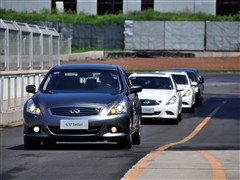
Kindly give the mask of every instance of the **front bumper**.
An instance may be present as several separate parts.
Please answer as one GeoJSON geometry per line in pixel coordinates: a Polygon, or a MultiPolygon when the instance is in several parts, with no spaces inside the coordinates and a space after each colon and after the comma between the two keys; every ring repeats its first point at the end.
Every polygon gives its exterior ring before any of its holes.
{"type": "Polygon", "coordinates": [[[142,106],[142,118],[154,118],[171,119],[177,119],[178,117],[178,112],[179,112],[178,108],[176,104],[172,105],[160,106],[162,105],[156,106],[142,106]]]}
{"type": "Polygon", "coordinates": [[[66,119],[66,117],[63,118],[59,117],[48,117],[48,118],[41,116],[36,117],[29,115],[24,117],[25,120],[24,125],[24,139],[33,139],[39,141],[45,141],[47,140],[69,142],[98,141],[104,141],[115,142],[123,140],[129,137],[130,115],[120,115],[100,117],[98,116],[71,118],[71,120],[88,120],[88,129],[60,129],[60,123],[61,119],[66,119]],[[40,132],[34,132],[33,128],[37,126],[40,128],[40,132]],[[114,134],[111,130],[112,127],[116,127],[117,130],[114,134]]]}

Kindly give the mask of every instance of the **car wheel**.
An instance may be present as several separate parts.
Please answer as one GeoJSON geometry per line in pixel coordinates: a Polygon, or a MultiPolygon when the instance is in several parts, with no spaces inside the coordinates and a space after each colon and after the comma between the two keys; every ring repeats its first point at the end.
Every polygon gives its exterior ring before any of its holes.
{"type": "Polygon", "coordinates": [[[203,99],[202,97],[200,103],[199,101],[199,106],[202,106],[203,104],[203,99]]]}
{"type": "Polygon", "coordinates": [[[133,140],[133,144],[137,145],[141,144],[141,119],[140,117],[138,124],[138,128],[137,132],[134,133],[132,138],[133,140]]]}
{"type": "Polygon", "coordinates": [[[196,99],[196,102],[195,103],[197,107],[201,106],[203,102],[202,98],[198,95],[196,99]]]}
{"type": "Polygon", "coordinates": [[[130,133],[129,136],[126,140],[118,141],[117,144],[119,148],[124,149],[131,149],[132,145],[132,136],[130,133]]]}
{"type": "Polygon", "coordinates": [[[179,122],[182,121],[182,116],[181,112],[178,116],[178,120],[179,122]]]}
{"type": "Polygon", "coordinates": [[[180,113],[176,119],[173,119],[173,123],[177,125],[178,124],[180,123],[178,122],[182,120],[181,114],[180,113]]]}
{"type": "Polygon", "coordinates": [[[132,132],[131,128],[132,130],[131,126],[131,122],[132,122],[130,119],[130,126],[128,132],[128,137],[125,139],[117,142],[118,147],[122,149],[131,149],[132,145],[132,133],[130,132],[132,132]]]}
{"type": "Polygon", "coordinates": [[[30,150],[35,150],[40,149],[40,142],[38,141],[26,139],[24,139],[24,143],[25,149],[30,150]]]}
{"type": "Polygon", "coordinates": [[[189,110],[189,112],[194,112],[195,110],[195,106],[193,104],[192,106],[189,110]]]}

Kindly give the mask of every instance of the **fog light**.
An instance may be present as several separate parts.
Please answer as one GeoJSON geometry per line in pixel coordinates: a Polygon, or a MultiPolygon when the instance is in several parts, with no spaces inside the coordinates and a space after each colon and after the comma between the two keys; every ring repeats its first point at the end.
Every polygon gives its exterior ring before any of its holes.
{"type": "Polygon", "coordinates": [[[117,128],[116,127],[112,127],[111,130],[112,133],[116,133],[117,132],[117,128]]]}
{"type": "Polygon", "coordinates": [[[37,133],[40,131],[40,127],[36,126],[33,128],[33,130],[36,134],[37,133]]]}
{"type": "Polygon", "coordinates": [[[174,113],[170,111],[166,111],[167,115],[174,115],[174,113]]]}

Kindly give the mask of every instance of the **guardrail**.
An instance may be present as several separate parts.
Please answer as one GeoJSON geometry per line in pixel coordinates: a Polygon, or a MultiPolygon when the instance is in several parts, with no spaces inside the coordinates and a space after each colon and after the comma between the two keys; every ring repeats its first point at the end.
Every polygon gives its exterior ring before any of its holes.
{"type": "Polygon", "coordinates": [[[22,110],[25,102],[30,96],[30,94],[26,92],[25,91],[25,86],[26,86],[30,84],[34,84],[38,87],[46,73],[45,71],[37,73],[35,71],[34,73],[8,74],[0,75],[0,113],[10,112],[18,110],[22,110]]]}
{"type": "Polygon", "coordinates": [[[8,21],[0,19],[0,71],[16,70],[37,69],[45,69],[51,67],[60,63],[60,45],[65,46],[69,49],[68,45],[70,41],[60,43],[60,35],[55,29],[33,25],[25,23],[21,23],[13,21],[8,21]]]}

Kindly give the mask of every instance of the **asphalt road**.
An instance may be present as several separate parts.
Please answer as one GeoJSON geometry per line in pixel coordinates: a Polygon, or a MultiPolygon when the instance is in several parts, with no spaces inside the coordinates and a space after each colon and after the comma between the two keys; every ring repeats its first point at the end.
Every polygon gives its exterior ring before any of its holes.
{"type": "MultiPolygon", "coordinates": [[[[141,159],[147,154],[167,144],[177,142],[189,135],[199,124],[205,118],[217,107],[224,102],[223,105],[199,133],[194,137],[184,143],[169,147],[166,151],[171,151],[174,155],[181,151],[212,150],[221,152],[228,151],[240,152],[240,73],[226,73],[216,74],[210,73],[204,74],[205,80],[205,98],[203,106],[196,108],[195,112],[191,113],[184,113],[182,122],[177,125],[170,124],[166,121],[152,122],[144,121],[142,127],[142,144],[129,150],[118,150],[115,144],[103,143],[58,143],[54,149],[48,149],[44,148],[36,151],[25,150],[23,144],[23,127],[7,128],[0,129],[1,138],[0,145],[1,145],[0,154],[0,180],[20,179],[25,180],[32,179],[36,180],[85,179],[120,179],[141,159]]],[[[229,157],[229,161],[234,159],[238,166],[239,172],[240,156],[229,157]]],[[[171,160],[176,160],[173,155],[171,160]]]]}

